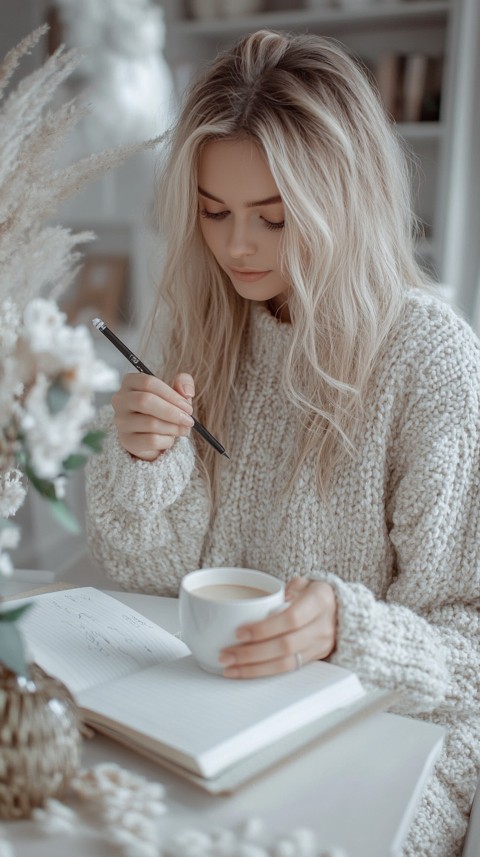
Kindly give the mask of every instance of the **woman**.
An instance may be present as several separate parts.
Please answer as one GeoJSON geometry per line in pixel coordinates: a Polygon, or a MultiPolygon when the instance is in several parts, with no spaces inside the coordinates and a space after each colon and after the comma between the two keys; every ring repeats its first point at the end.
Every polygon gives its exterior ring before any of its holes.
{"type": "Polygon", "coordinates": [[[174,596],[186,571],[204,566],[242,566],[266,570],[288,582],[289,609],[238,633],[239,643],[221,656],[227,677],[240,678],[274,674],[323,657],[357,672],[365,686],[401,690],[396,711],[449,726],[445,747],[406,844],[405,856],[451,857],[460,854],[479,763],[479,441],[480,345],[467,325],[430,293],[414,258],[409,184],[402,147],[362,69],[334,43],[312,36],[290,36],[264,31],[246,37],[215,61],[192,88],[171,135],[157,198],[168,251],[161,288],[171,307],[171,333],[161,354],[156,338],[162,315],[160,304],[152,323],[146,360],[159,375],[127,374],[100,422],[109,431],[102,456],[91,461],[88,480],[88,531],[93,554],[124,587],[174,596]],[[191,432],[193,403],[196,417],[226,446],[230,462],[191,432]]]}

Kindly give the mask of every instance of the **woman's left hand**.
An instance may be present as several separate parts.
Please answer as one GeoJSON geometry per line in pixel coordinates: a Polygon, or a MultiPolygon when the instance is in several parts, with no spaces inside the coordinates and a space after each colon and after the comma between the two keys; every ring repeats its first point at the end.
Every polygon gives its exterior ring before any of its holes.
{"type": "Polygon", "coordinates": [[[310,580],[304,577],[295,577],[286,585],[286,600],[291,602],[289,606],[259,622],[243,626],[237,630],[238,645],[230,646],[222,651],[219,662],[225,667],[224,676],[230,678],[250,678],[268,676],[296,669],[308,662],[326,658],[334,650],[336,642],[336,619],[337,607],[334,589],[328,582],[310,580]]]}

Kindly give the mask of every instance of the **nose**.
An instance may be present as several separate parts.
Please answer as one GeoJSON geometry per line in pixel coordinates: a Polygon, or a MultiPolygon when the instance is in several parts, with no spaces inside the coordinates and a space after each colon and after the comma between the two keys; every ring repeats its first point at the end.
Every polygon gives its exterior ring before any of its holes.
{"type": "Polygon", "coordinates": [[[251,256],[255,254],[257,250],[256,244],[247,225],[238,222],[233,224],[228,238],[227,249],[232,259],[238,259],[247,256],[251,256]]]}

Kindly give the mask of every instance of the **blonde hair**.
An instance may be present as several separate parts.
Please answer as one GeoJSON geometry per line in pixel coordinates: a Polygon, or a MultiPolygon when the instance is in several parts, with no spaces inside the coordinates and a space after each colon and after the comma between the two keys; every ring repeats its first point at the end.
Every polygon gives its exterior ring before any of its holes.
{"type": "MultiPolygon", "coordinates": [[[[414,256],[414,228],[407,161],[401,143],[363,69],[333,40],[310,35],[287,35],[264,30],[245,37],[221,55],[206,70],[189,91],[178,120],[167,140],[168,152],[160,165],[158,203],[161,228],[166,238],[167,252],[160,292],[171,306],[171,334],[165,351],[164,378],[170,383],[177,371],[191,372],[196,382],[195,415],[228,447],[231,403],[249,317],[249,302],[239,297],[203,241],[198,222],[197,167],[201,150],[209,141],[227,138],[253,140],[264,154],[284,204],[285,218],[281,257],[282,275],[292,284],[288,303],[293,333],[283,374],[284,391],[299,411],[299,430],[291,467],[291,485],[307,455],[315,449],[318,491],[325,495],[339,461],[354,450],[355,431],[361,417],[362,399],[381,347],[402,310],[407,285],[422,286],[424,280],[414,256]]],[[[203,440],[198,445],[199,462],[215,501],[222,460],[203,440]]]]}

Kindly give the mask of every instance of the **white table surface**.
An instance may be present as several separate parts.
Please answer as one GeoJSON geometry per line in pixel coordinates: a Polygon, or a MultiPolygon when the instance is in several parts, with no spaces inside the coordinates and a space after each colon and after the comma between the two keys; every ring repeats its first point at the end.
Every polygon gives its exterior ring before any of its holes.
{"type": "MultiPolygon", "coordinates": [[[[262,817],[274,839],[298,827],[306,827],[316,832],[319,846],[326,848],[335,845],[344,848],[349,857],[388,857],[400,854],[402,844],[442,743],[443,729],[434,725],[387,713],[378,713],[330,739],[316,744],[241,789],[235,795],[212,797],[182,779],[106,738],[98,735],[84,743],[82,766],[89,767],[103,761],[115,762],[149,779],[165,784],[168,812],[159,821],[162,840],[185,828],[209,830],[219,826],[232,826],[254,817],[262,817]]],[[[114,853],[94,828],[85,825],[76,837],[43,837],[32,821],[5,822],[6,833],[14,849],[15,857],[84,857],[88,854],[106,857],[114,853]]],[[[111,594],[173,633],[178,629],[176,599],[112,591],[111,594]]],[[[16,590],[26,589],[24,579],[16,590]]]]}

